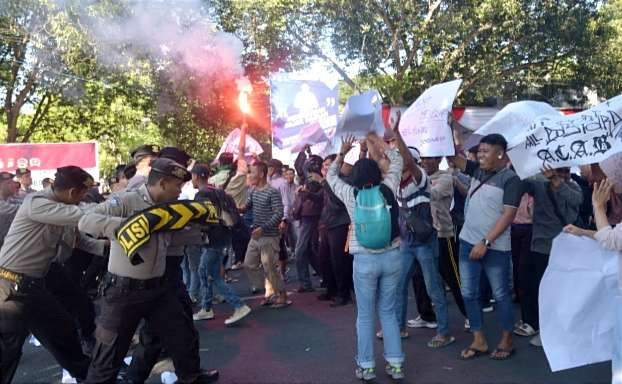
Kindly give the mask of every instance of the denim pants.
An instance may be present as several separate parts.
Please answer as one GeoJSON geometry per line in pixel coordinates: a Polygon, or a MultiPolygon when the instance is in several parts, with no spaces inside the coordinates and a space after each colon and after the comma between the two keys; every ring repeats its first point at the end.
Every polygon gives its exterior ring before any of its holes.
{"type": "Polygon", "coordinates": [[[202,247],[202,251],[199,269],[199,274],[201,282],[202,302],[202,308],[208,310],[212,310],[213,291],[214,284],[218,290],[223,296],[226,301],[236,309],[243,306],[244,304],[239,297],[223,279],[220,273],[224,257],[224,247],[202,247]]]}
{"type": "Polygon", "coordinates": [[[483,323],[482,308],[480,300],[480,279],[483,270],[486,275],[491,287],[493,296],[497,304],[497,311],[504,331],[512,332],[514,326],[514,320],[511,296],[510,281],[510,271],[509,266],[511,258],[511,252],[488,249],[484,257],[478,260],[469,260],[469,255],[474,245],[460,239],[460,261],[461,289],[472,331],[481,331],[483,323]]]}
{"type": "Polygon", "coordinates": [[[357,350],[356,363],[363,368],[375,368],[375,363],[373,346],[374,341],[376,310],[380,320],[383,332],[384,354],[385,360],[392,364],[402,364],[404,358],[396,312],[396,297],[401,274],[400,270],[402,265],[400,252],[397,248],[381,254],[360,253],[354,254],[353,273],[353,279],[357,302],[357,350]]]}
{"type": "Polygon", "coordinates": [[[616,309],[615,313],[614,342],[612,360],[612,384],[622,384],[622,297],[620,291],[616,297],[615,307],[616,309]]]}
{"type": "Polygon", "coordinates": [[[401,328],[405,328],[407,313],[407,308],[409,284],[414,272],[415,259],[419,262],[422,271],[426,289],[434,306],[434,310],[438,325],[437,332],[442,335],[449,335],[449,329],[448,310],[443,281],[439,269],[439,257],[437,236],[433,235],[426,243],[419,243],[412,241],[403,241],[400,252],[402,265],[400,282],[398,294],[397,307],[398,322],[401,328]]]}
{"type": "Polygon", "coordinates": [[[185,256],[182,262],[183,281],[191,298],[195,299],[199,297],[200,291],[199,292],[200,282],[198,270],[201,257],[201,246],[197,245],[187,245],[184,250],[185,256]]]}

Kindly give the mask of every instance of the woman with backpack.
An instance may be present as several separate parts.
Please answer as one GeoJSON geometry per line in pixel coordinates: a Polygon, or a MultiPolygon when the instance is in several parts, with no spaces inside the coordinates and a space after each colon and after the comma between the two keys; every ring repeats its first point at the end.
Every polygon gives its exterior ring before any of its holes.
{"type": "Polygon", "coordinates": [[[400,242],[397,205],[395,197],[402,171],[403,160],[397,151],[388,147],[377,134],[368,134],[367,139],[371,145],[382,145],[390,164],[388,171],[383,179],[378,163],[372,159],[362,158],[355,163],[352,172],[352,186],[339,178],[339,171],[346,155],[352,147],[354,140],[352,136],[344,138],[339,154],[328,170],[326,178],[330,187],[336,196],[344,203],[352,223],[349,236],[349,252],[354,255],[353,272],[354,287],[357,300],[357,363],[356,374],[357,378],[367,381],[375,378],[375,362],[373,349],[376,311],[378,313],[384,334],[384,356],[387,362],[385,372],[394,379],[404,378],[403,367],[404,355],[401,345],[400,333],[396,313],[396,299],[402,264],[399,249],[400,242]]]}

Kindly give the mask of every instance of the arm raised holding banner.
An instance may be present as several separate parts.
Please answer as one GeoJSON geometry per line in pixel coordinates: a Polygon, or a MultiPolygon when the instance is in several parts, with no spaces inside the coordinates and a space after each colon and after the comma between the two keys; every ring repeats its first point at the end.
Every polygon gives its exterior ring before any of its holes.
{"type": "Polygon", "coordinates": [[[397,114],[397,118],[393,126],[393,130],[395,138],[397,143],[398,149],[404,161],[404,166],[410,173],[413,177],[415,179],[416,183],[420,183],[422,178],[422,174],[421,170],[410,153],[410,151],[403,138],[399,130],[399,125],[401,118],[401,114],[399,111],[397,114]]]}

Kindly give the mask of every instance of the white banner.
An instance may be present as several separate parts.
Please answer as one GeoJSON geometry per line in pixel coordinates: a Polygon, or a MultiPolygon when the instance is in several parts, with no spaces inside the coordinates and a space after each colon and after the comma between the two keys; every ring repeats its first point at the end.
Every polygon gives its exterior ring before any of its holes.
{"type": "Polygon", "coordinates": [[[531,124],[527,131],[516,139],[516,144],[508,153],[518,175],[523,179],[539,173],[541,168],[546,165],[554,168],[567,167],[600,162],[622,150],[622,94],[586,111],[568,116],[556,115],[549,115],[536,118],[531,124]]]}
{"type": "Polygon", "coordinates": [[[602,249],[594,239],[562,233],[554,239],[548,266],[540,284],[539,299],[540,333],[544,350],[552,371],[557,371],[610,360],[613,351],[616,302],[618,293],[618,263],[619,253],[602,249]]]}
{"type": "Polygon", "coordinates": [[[475,134],[483,136],[495,133],[503,135],[511,147],[515,139],[526,132],[535,119],[544,116],[552,116],[561,115],[558,111],[546,102],[529,101],[521,101],[508,104],[503,109],[496,113],[492,119],[475,131],[475,134]]]}
{"type": "Polygon", "coordinates": [[[463,80],[455,80],[448,82],[434,85],[422,93],[417,99],[402,115],[399,129],[406,143],[417,148],[422,156],[433,157],[454,155],[455,151],[452,131],[448,123],[448,116],[451,111],[454,100],[463,80]]]}
{"type": "MultiPolygon", "coordinates": [[[[216,162],[222,153],[227,152],[233,153],[235,159],[239,154],[239,148],[240,136],[241,132],[239,128],[236,128],[228,135],[216,157],[213,162],[216,162]]],[[[264,152],[260,144],[251,136],[247,134],[246,136],[246,140],[245,157],[248,157],[254,154],[258,155],[264,152]]]]}
{"type": "Polygon", "coordinates": [[[360,139],[364,138],[369,132],[375,132],[382,137],[384,133],[384,124],[382,118],[382,99],[379,93],[375,89],[358,95],[351,96],[346,103],[344,111],[337,124],[335,136],[340,136],[350,134],[360,139]]]}
{"type": "Polygon", "coordinates": [[[606,159],[599,164],[601,168],[609,180],[610,179],[614,184],[614,188],[616,193],[622,193],[622,153],[619,153],[606,159]]]}

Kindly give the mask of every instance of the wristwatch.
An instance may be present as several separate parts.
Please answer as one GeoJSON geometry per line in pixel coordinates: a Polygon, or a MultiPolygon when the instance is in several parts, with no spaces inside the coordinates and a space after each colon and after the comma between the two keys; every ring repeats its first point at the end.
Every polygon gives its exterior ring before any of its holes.
{"type": "Polygon", "coordinates": [[[485,238],[480,241],[487,247],[485,248],[490,248],[492,244],[493,243],[489,240],[485,238]]]}

